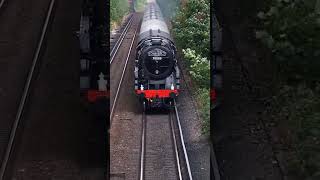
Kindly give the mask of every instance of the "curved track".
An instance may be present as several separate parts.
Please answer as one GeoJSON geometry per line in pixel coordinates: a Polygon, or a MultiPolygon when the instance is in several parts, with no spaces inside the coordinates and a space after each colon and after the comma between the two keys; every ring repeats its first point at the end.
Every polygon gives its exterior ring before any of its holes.
{"type": "Polygon", "coordinates": [[[140,180],[149,179],[153,179],[159,177],[170,179],[177,179],[181,180],[186,179],[191,180],[193,179],[189,162],[189,160],[185,144],[178,111],[174,100],[173,105],[168,114],[146,115],[145,108],[144,109],[142,117],[141,149],[140,156],[140,167],[139,178],[140,180]],[[171,142],[166,139],[171,138],[171,142]],[[168,122],[163,120],[168,119],[168,122]],[[167,136],[171,134],[171,137],[167,136]],[[154,137],[158,137],[155,140],[154,137]]]}
{"type": "MultiPolygon", "coordinates": [[[[3,179],[6,172],[7,167],[11,152],[13,151],[15,138],[17,134],[17,130],[19,126],[19,125],[26,102],[29,92],[31,88],[31,84],[34,76],[36,75],[35,70],[39,62],[39,58],[41,53],[48,27],[50,23],[51,18],[53,14],[53,9],[55,5],[55,0],[51,0],[49,6],[44,24],[42,28],[41,36],[36,49],[30,69],[24,88],[16,115],[10,134],[9,140],[2,163],[1,162],[0,176],[0,180],[2,180],[3,179]]],[[[4,1],[1,1],[2,5],[4,1]]]]}

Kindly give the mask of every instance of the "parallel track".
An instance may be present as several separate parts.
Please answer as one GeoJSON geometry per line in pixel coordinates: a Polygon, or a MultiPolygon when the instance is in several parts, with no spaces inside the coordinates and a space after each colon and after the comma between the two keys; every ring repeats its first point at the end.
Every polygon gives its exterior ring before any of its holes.
{"type": "MultiPolygon", "coordinates": [[[[138,29],[138,25],[135,30],[134,35],[131,42],[129,50],[127,54],[124,67],[122,71],[121,77],[117,88],[115,97],[113,103],[111,107],[110,116],[110,124],[112,124],[112,119],[113,115],[117,102],[119,94],[124,77],[127,67],[128,61],[130,57],[133,47],[133,45],[135,41],[138,29]]],[[[114,58],[117,53],[120,46],[119,44],[119,46],[115,52],[114,58]]],[[[125,38],[126,34],[125,34],[122,39],[121,41],[125,38]]],[[[111,64],[113,60],[109,62],[111,64]]]]}
{"type": "MultiPolygon", "coordinates": [[[[172,160],[172,163],[175,163],[176,171],[176,175],[178,178],[180,180],[186,179],[191,180],[193,179],[189,162],[189,160],[185,144],[182,130],[179,116],[175,101],[174,100],[172,108],[169,113],[169,123],[170,129],[168,129],[169,132],[172,136],[172,144],[174,155],[174,160],[172,160]],[[174,119],[176,119],[175,123],[174,119]]],[[[145,178],[146,161],[147,161],[146,155],[146,151],[147,125],[147,116],[145,110],[145,102],[144,104],[144,108],[142,116],[142,127],[141,142],[140,161],[140,165],[139,180],[144,180],[145,178]]]]}
{"type": "MultiPolygon", "coordinates": [[[[34,76],[35,76],[35,70],[39,62],[40,56],[47,32],[49,24],[52,19],[53,11],[55,4],[56,0],[51,0],[49,6],[44,24],[42,28],[41,36],[36,49],[31,66],[29,72],[24,88],[16,115],[10,134],[8,145],[7,145],[3,160],[1,164],[0,175],[0,180],[4,180],[3,179],[5,175],[10,157],[11,152],[13,151],[15,139],[20,122],[22,118],[22,114],[24,109],[26,105],[27,98],[29,94],[31,88],[31,84],[34,76]]],[[[2,5],[4,1],[5,0],[2,0],[0,5],[2,5]]]]}
{"type": "Polygon", "coordinates": [[[110,63],[111,65],[113,61],[121,45],[121,44],[123,41],[128,31],[128,30],[132,23],[133,19],[134,16],[132,14],[128,22],[122,32],[115,44],[112,48],[112,50],[110,52],[110,63]]]}

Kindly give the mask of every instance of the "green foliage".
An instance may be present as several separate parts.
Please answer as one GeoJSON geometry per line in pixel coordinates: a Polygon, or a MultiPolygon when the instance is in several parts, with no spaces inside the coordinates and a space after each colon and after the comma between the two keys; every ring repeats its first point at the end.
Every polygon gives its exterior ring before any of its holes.
{"type": "Polygon", "coordinates": [[[199,87],[205,88],[210,86],[210,80],[209,82],[210,74],[210,65],[208,59],[205,57],[201,57],[201,55],[197,54],[195,50],[192,50],[189,48],[182,50],[184,55],[185,61],[187,61],[187,64],[189,64],[190,68],[189,72],[194,80],[196,80],[197,83],[199,87]]]}
{"type": "Polygon", "coordinates": [[[273,118],[276,122],[287,125],[288,131],[284,138],[288,138],[292,142],[286,142],[291,145],[294,150],[295,158],[290,161],[290,171],[298,176],[302,179],[316,179],[320,174],[320,153],[319,155],[320,147],[320,86],[314,90],[309,89],[306,85],[301,85],[297,87],[284,86],[279,92],[271,101],[270,108],[268,113],[273,115],[273,118]]]}
{"type": "Polygon", "coordinates": [[[184,7],[183,6],[177,14],[173,24],[173,31],[177,44],[183,49],[189,48],[194,50],[198,53],[203,57],[209,57],[210,41],[210,4],[208,0],[189,0],[184,7]]]}
{"type": "Polygon", "coordinates": [[[147,1],[148,0],[137,0],[135,1],[134,2],[134,8],[136,12],[143,12],[144,10],[145,5],[147,1]]]}
{"type": "Polygon", "coordinates": [[[193,78],[201,88],[209,88],[210,84],[210,65],[209,61],[210,35],[210,4],[208,0],[189,0],[179,11],[173,23],[173,32],[177,46],[183,50],[184,59],[189,67],[189,72],[193,78]]]}
{"type": "Polygon", "coordinates": [[[210,82],[210,62],[209,60],[210,56],[209,52],[210,44],[210,5],[209,0],[188,0],[183,7],[180,7],[173,21],[173,34],[175,38],[175,41],[179,49],[182,49],[183,60],[187,66],[189,72],[192,78],[195,82],[198,89],[195,94],[199,106],[200,114],[202,121],[202,130],[204,134],[208,135],[210,131],[210,98],[209,94],[210,82]]]}
{"type": "Polygon", "coordinates": [[[196,93],[197,100],[199,103],[200,115],[203,121],[202,126],[202,132],[207,135],[211,134],[210,133],[210,102],[209,89],[205,88],[200,88],[196,93]]]}
{"type": "Polygon", "coordinates": [[[128,0],[111,0],[110,3],[110,14],[111,22],[114,22],[119,23],[122,19],[129,11],[129,5],[128,0]]]}
{"type": "Polygon", "coordinates": [[[274,96],[268,113],[272,115],[274,120],[285,125],[288,130],[286,134],[287,142],[294,150],[294,157],[290,162],[291,173],[298,175],[302,179],[306,179],[311,180],[320,178],[320,144],[320,93],[319,89],[320,71],[320,9],[315,8],[320,6],[320,0],[270,0],[270,7],[265,11],[259,12],[257,16],[261,22],[261,29],[256,32],[256,38],[260,39],[266,46],[272,50],[273,58],[278,65],[281,72],[281,77],[286,80],[285,84],[291,84],[291,86],[286,85],[274,96]]]}
{"type": "Polygon", "coordinates": [[[315,10],[316,4],[316,0],[272,0],[268,10],[259,12],[257,16],[262,21],[262,29],[256,32],[256,37],[261,40],[264,44],[272,50],[275,59],[284,75],[288,77],[288,79],[292,79],[300,81],[317,81],[320,77],[320,60],[320,12],[315,10]]]}

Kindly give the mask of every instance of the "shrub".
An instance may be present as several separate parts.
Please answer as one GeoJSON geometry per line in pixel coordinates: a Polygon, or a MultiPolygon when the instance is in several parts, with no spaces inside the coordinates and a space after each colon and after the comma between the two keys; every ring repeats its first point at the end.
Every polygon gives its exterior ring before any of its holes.
{"type": "Polygon", "coordinates": [[[210,63],[209,59],[210,55],[209,53],[210,43],[210,5],[209,0],[188,0],[183,7],[180,8],[175,17],[173,21],[173,34],[177,45],[179,49],[182,49],[183,60],[185,61],[189,72],[192,78],[197,86],[195,95],[199,106],[200,114],[202,121],[202,132],[208,135],[210,132],[210,98],[209,94],[210,80],[210,63]]]}
{"type": "Polygon", "coordinates": [[[316,177],[320,175],[320,154],[318,153],[320,149],[320,90],[311,90],[305,85],[299,85],[298,87],[286,86],[282,87],[278,94],[273,97],[269,109],[268,113],[273,115],[273,121],[286,125],[285,129],[287,129],[282,138],[283,138],[290,142],[286,142],[294,153],[294,158],[290,160],[290,171],[304,179],[310,178],[310,179],[317,179],[316,177]]]}
{"type": "Polygon", "coordinates": [[[183,49],[189,48],[194,50],[203,57],[209,57],[210,39],[210,5],[208,0],[189,0],[184,7],[180,8],[180,9],[175,18],[173,25],[173,31],[177,45],[183,49]]]}
{"type": "Polygon", "coordinates": [[[259,12],[257,16],[262,21],[262,28],[256,32],[256,37],[261,40],[264,44],[272,50],[275,59],[284,75],[288,77],[288,79],[292,79],[300,81],[317,81],[320,77],[320,60],[320,12],[315,10],[315,6],[316,0],[272,0],[268,10],[259,12]]]}
{"type": "Polygon", "coordinates": [[[202,118],[202,132],[207,135],[211,134],[210,133],[210,102],[209,89],[205,88],[201,88],[197,90],[196,95],[197,100],[199,105],[201,120],[202,118]]]}
{"type": "Polygon", "coordinates": [[[129,12],[129,4],[127,0],[111,0],[110,3],[110,14],[111,22],[116,23],[120,23],[120,22],[125,15],[129,12]]]}
{"type": "Polygon", "coordinates": [[[192,77],[197,83],[198,86],[202,88],[209,88],[210,84],[210,65],[209,61],[210,35],[210,4],[208,0],[189,0],[178,12],[174,20],[173,25],[173,33],[178,47],[182,49],[183,53],[184,60],[187,61],[188,69],[192,77]]]}
{"type": "Polygon", "coordinates": [[[187,62],[190,66],[189,68],[189,72],[194,80],[195,80],[198,86],[204,88],[206,87],[207,89],[210,85],[210,81],[208,80],[210,77],[210,65],[208,59],[205,57],[200,57],[202,56],[198,54],[197,55],[195,50],[192,50],[189,48],[182,50],[184,55],[184,57],[187,62]]]}

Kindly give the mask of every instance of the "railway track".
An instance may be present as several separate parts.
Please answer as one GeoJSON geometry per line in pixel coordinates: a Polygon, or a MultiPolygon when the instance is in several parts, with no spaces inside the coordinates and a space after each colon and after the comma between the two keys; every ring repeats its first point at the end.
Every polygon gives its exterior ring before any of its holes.
{"type": "MultiPolygon", "coordinates": [[[[24,86],[23,93],[22,93],[18,108],[12,127],[9,131],[10,131],[10,135],[9,138],[1,164],[0,173],[0,180],[3,180],[5,177],[6,171],[8,167],[8,163],[10,158],[11,152],[12,152],[14,148],[14,144],[17,136],[18,131],[16,130],[19,128],[19,124],[21,124],[22,114],[25,108],[28,96],[30,91],[32,87],[32,82],[37,73],[36,70],[37,66],[40,62],[40,56],[43,49],[43,45],[46,40],[46,36],[49,24],[51,24],[51,22],[53,14],[53,10],[55,6],[56,1],[55,0],[51,0],[47,11],[46,16],[44,23],[42,27],[41,35],[36,48],[30,68],[27,79],[24,86]]],[[[2,5],[4,1],[5,0],[2,0],[0,5],[2,5]]]]}
{"type": "MultiPolygon", "coordinates": [[[[116,106],[123,81],[124,77],[127,67],[130,56],[134,48],[133,46],[135,41],[139,26],[137,24],[141,24],[139,23],[138,22],[135,26],[137,27],[134,27],[132,26],[133,20],[134,17],[132,16],[129,23],[131,24],[129,25],[128,23],[126,30],[123,31],[123,35],[122,36],[118,41],[120,43],[116,43],[119,45],[115,45],[114,48],[115,49],[111,60],[110,61],[110,65],[111,69],[113,69],[113,65],[115,66],[117,65],[112,64],[112,63],[116,57],[119,51],[122,47],[124,39],[129,39],[131,38],[130,42],[129,49],[124,58],[125,58],[124,63],[123,69],[122,69],[119,81],[116,83],[118,83],[114,92],[115,92],[114,99],[113,97],[111,106],[110,115],[110,124],[112,124],[112,119],[116,106]],[[132,35],[131,33],[130,35],[129,30],[131,26],[134,31],[132,35]],[[133,37],[128,37],[128,36],[132,36],[133,37]]],[[[123,61],[123,59],[119,59],[119,60],[123,61]]]]}
{"type": "Polygon", "coordinates": [[[121,32],[121,33],[118,38],[117,41],[116,40],[114,44],[114,38],[111,39],[110,44],[111,51],[110,52],[110,63],[111,65],[113,61],[115,56],[121,45],[121,44],[123,41],[128,31],[128,30],[132,24],[133,19],[133,15],[131,14],[128,21],[121,32]]]}
{"type": "Polygon", "coordinates": [[[144,108],[142,119],[141,147],[140,158],[140,167],[139,178],[140,180],[149,179],[163,178],[168,179],[180,179],[178,180],[186,179],[191,180],[193,179],[189,162],[187,151],[185,145],[184,139],[179,117],[178,110],[174,100],[172,107],[167,114],[147,115],[144,108]],[[169,121],[165,121],[166,118],[169,121]],[[171,141],[167,140],[171,138],[171,141]]]}

